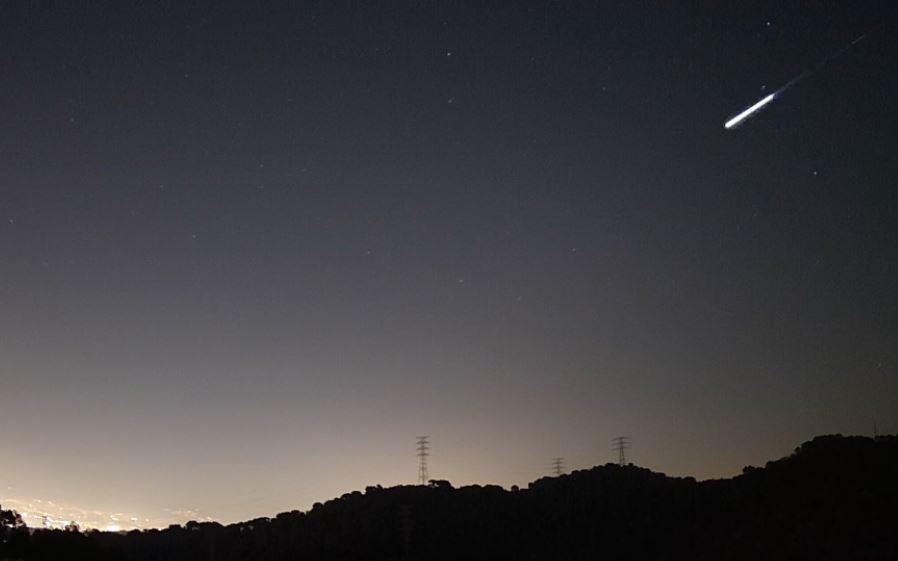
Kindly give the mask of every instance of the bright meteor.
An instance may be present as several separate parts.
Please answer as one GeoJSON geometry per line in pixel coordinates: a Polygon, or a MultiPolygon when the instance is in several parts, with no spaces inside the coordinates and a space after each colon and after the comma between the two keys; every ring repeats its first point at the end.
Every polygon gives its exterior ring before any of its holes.
{"type": "Polygon", "coordinates": [[[811,68],[802,72],[783,86],[725,122],[724,127],[729,130],[734,128],[775,99],[781,96],[785,91],[801,82],[821,69],[830,61],[841,56],[852,47],[867,37],[868,33],[864,33],[856,38],[848,44],[821,60],[811,68]]]}
{"type": "Polygon", "coordinates": [[[736,126],[766,105],[775,99],[775,92],[774,94],[770,94],[727,121],[724,125],[725,129],[730,129],[736,126]]]}

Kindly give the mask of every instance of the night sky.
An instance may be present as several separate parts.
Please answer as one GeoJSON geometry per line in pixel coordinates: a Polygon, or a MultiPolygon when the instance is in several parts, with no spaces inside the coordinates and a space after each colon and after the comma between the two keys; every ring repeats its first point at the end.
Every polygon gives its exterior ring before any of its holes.
{"type": "Polygon", "coordinates": [[[431,475],[454,483],[522,484],[549,473],[553,456],[574,470],[612,461],[611,437],[632,436],[634,463],[671,474],[723,478],[782,455],[818,433],[898,432],[898,6],[893,2],[545,2],[415,1],[391,2],[3,2],[0,6],[0,407],[0,504],[104,527],[152,526],[208,517],[227,522],[277,514],[371,485],[416,482],[415,435],[432,435],[431,475]],[[724,121],[865,32],[870,35],[735,130],[724,130],[724,121]]]}

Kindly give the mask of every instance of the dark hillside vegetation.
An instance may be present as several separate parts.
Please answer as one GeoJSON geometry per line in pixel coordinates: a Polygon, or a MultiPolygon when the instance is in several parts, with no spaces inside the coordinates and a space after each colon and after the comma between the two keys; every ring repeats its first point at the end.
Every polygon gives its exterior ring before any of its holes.
{"type": "Polygon", "coordinates": [[[791,456],[751,469],[732,479],[697,482],[691,478],[673,478],[634,466],[605,465],[532,482],[527,489],[508,491],[496,486],[469,486],[455,489],[446,481],[433,481],[430,486],[370,487],[315,506],[308,512],[295,511],[226,526],[193,522],[165,529],[121,534],[68,531],[27,531],[11,512],[4,513],[0,559],[49,560],[217,561],[451,559],[509,559],[756,560],[760,559],[869,560],[898,559],[898,437],[879,438],[823,436],[801,445],[791,456]]]}

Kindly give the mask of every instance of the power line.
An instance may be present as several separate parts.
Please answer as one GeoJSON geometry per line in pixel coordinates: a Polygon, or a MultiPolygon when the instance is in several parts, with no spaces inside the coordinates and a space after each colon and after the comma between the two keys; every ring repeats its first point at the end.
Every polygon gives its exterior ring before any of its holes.
{"type": "Polygon", "coordinates": [[[419,458],[418,475],[418,485],[426,485],[429,480],[427,462],[427,458],[429,455],[429,436],[425,435],[426,436],[418,436],[416,442],[417,457],[419,458]]]}
{"type": "Polygon", "coordinates": [[[632,441],[630,437],[624,436],[619,436],[612,439],[613,448],[618,454],[618,463],[621,467],[627,465],[625,451],[630,449],[632,446],[632,441]]]}
{"type": "Polygon", "coordinates": [[[564,457],[557,457],[553,458],[552,465],[553,471],[555,476],[561,476],[564,472],[564,457]]]}

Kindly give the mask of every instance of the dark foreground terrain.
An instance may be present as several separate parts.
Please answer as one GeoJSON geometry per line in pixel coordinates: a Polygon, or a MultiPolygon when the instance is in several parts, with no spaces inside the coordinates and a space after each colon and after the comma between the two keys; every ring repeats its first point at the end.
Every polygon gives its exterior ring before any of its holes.
{"type": "Polygon", "coordinates": [[[691,478],[673,478],[634,466],[608,465],[535,481],[525,490],[507,490],[494,486],[451,487],[448,482],[434,481],[430,486],[372,487],[317,505],[309,512],[295,511],[231,525],[192,522],[166,529],[122,534],[68,531],[30,531],[19,525],[13,512],[4,512],[0,536],[0,560],[259,560],[502,559],[765,560],[778,559],[851,560],[898,559],[898,436],[876,438],[824,436],[802,445],[790,456],[758,468],[749,468],[733,479],[698,482],[691,478]]]}

